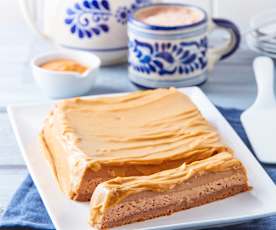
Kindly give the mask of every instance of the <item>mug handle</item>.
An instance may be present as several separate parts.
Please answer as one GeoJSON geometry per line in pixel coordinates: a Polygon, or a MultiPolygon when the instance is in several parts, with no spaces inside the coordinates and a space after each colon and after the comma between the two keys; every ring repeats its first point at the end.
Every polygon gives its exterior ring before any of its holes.
{"type": "MultiPolygon", "coordinates": [[[[49,39],[43,32],[39,30],[35,22],[35,18],[34,13],[33,14],[30,5],[30,0],[21,0],[19,1],[21,10],[23,14],[23,17],[29,26],[36,34],[45,39],[49,39]]],[[[36,5],[37,0],[31,0],[31,4],[34,12],[35,9],[34,9],[36,5]]]]}
{"type": "Polygon", "coordinates": [[[209,24],[209,31],[212,31],[216,29],[216,28],[220,28],[225,30],[230,34],[230,38],[229,39],[224,46],[220,47],[218,47],[210,48],[208,52],[208,70],[212,70],[214,66],[217,62],[226,58],[232,55],[239,47],[241,40],[241,35],[239,30],[237,26],[232,22],[228,20],[224,19],[217,18],[213,18],[209,24]]]}

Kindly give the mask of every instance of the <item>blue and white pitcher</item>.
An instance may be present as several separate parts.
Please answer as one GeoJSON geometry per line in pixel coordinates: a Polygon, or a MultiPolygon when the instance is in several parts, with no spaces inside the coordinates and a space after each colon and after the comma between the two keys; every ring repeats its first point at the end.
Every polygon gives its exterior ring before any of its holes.
{"type": "Polygon", "coordinates": [[[43,5],[43,11],[36,9],[37,13],[32,11],[37,3],[37,0],[20,0],[24,17],[32,29],[60,46],[79,50],[90,51],[99,56],[104,65],[115,64],[127,61],[127,22],[128,14],[140,7],[148,4],[151,0],[46,0],[42,1],[43,5]],[[38,28],[37,23],[38,19],[34,17],[39,14],[43,15],[43,28],[38,28]]]}

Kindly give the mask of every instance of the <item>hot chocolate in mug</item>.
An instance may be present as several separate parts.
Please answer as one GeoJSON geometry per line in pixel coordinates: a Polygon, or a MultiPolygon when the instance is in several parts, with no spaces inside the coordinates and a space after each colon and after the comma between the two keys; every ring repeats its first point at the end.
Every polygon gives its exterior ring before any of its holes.
{"type": "Polygon", "coordinates": [[[206,12],[199,7],[187,4],[169,3],[151,4],[150,5],[140,8],[133,12],[129,18],[128,26],[129,46],[129,78],[135,83],[149,88],[166,87],[174,86],[177,87],[197,85],[205,81],[208,75],[207,72],[219,61],[228,57],[236,51],[240,43],[240,33],[235,24],[228,20],[222,19],[215,19],[209,18],[206,12]],[[228,32],[230,36],[226,43],[213,48],[209,47],[208,35],[216,28],[222,29],[228,32]]]}
{"type": "Polygon", "coordinates": [[[33,30],[62,47],[92,52],[99,56],[104,65],[120,63],[127,61],[127,26],[128,14],[134,10],[150,3],[150,0],[46,0],[42,1],[43,5],[42,9],[36,9],[35,10],[36,0],[20,0],[22,10],[24,17],[33,30]],[[42,28],[38,28],[36,21],[42,21],[42,28]],[[36,20],[35,16],[42,17],[42,19],[36,20]],[[38,12],[33,12],[33,9],[38,12]]]}

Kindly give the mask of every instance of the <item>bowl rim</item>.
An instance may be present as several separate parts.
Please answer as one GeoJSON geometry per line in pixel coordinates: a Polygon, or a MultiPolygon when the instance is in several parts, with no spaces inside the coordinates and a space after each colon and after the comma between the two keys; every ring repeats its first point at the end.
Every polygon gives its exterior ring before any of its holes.
{"type": "Polygon", "coordinates": [[[57,76],[63,76],[65,75],[75,77],[82,77],[80,78],[86,77],[92,72],[97,70],[101,66],[101,62],[100,58],[96,55],[88,52],[80,51],[52,51],[48,52],[42,53],[32,58],[30,64],[32,68],[44,73],[47,73],[53,75],[53,74],[57,76]],[[81,64],[86,65],[87,69],[84,73],[80,73],[72,71],[61,71],[49,70],[41,67],[40,65],[48,61],[58,59],[60,58],[65,58],[73,60],[81,64]],[[91,61],[91,64],[87,64],[88,62],[90,63],[91,61]],[[85,60],[87,61],[82,61],[85,60]]]}

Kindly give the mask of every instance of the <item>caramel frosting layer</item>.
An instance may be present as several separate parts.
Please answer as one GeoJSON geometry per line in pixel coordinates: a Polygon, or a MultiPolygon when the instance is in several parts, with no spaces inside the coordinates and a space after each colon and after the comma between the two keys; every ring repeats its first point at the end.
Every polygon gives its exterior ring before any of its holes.
{"type": "Polygon", "coordinates": [[[232,154],[225,152],[213,156],[207,159],[199,161],[196,161],[188,165],[184,163],[179,167],[174,169],[162,171],[148,176],[122,177],[118,177],[105,182],[98,185],[92,196],[91,203],[91,220],[94,225],[100,223],[107,209],[114,205],[119,203],[131,195],[139,193],[144,191],[163,192],[173,189],[178,185],[188,180],[192,177],[197,175],[201,175],[208,172],[216,173],[217,172],[222,172],[232,170],[236,170],[243,167],[240,161],[234,158],[232,154]]]}
{"type": "Polygon", "coordinates": [[[182,160],[186,162],[191,162],[195,160],[206,158],[220,152],[231,152],[231,150],[221,142],[218,134],[214,128],[205,120],[199,111],[189,98],[172,87],[171,89],[162,89],[132,93],[125,96],[101,98],[97,99],[71,99],[58,103],[53,111],[48,118],[50,125],[70,154],[72,161],[88,164],[95,171],[99,170],[101,166],[122,165],[157,165],[163,162],[168,161],[182,160]]]}

